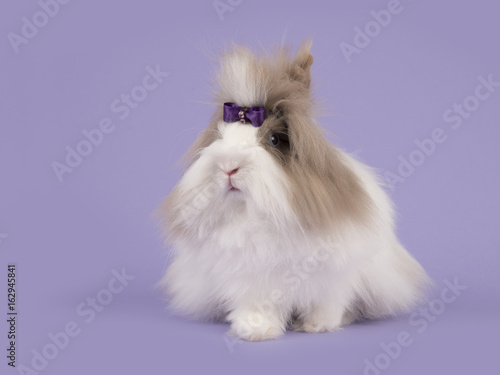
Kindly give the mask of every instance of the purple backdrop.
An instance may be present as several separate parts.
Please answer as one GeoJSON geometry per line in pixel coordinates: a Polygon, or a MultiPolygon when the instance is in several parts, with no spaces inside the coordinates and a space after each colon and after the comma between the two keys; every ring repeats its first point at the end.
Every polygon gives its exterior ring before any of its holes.
{"type": "Polygon", "coordinates": [[[291,1],[237,0],[168,2],[151,0],[132,2],[43,0],[27,2],[3,1],[0,11],[0,130],[0,262],[2,374],[40,374],[257,373],[378,374],[493,373],[497,366],[500,303],[499,246],[500,179],[498,174],[500,122],[499,2],[480,0],[474,2],[442,1],[291,1]],[[210,57],[233,41],[269,47],[280,42],[286,32],[286,41],[296,47],[304,37],[313,36],[313,71],[317,97],[325,110],[321,122],[338,145],[384,173],[398,208],[400,238],[436,281],[432,302],[409,317],[353,325],[335,333],[315,335],[291,333],[274,342],[244,343],[225,337],[226,325],[195,322],[170,316],[153,288],[166,266],[167,257],[150,214],[179,178],[181,171],[174,165],[212,115],[209,80],[214,64],[210,57]],[[8,367],[7,265],[16,263],[16,369],[8,367]]]}

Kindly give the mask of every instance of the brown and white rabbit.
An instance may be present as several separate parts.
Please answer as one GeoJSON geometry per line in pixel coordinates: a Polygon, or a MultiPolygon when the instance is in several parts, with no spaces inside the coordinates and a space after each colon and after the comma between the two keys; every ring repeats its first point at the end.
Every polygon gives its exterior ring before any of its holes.
{"type": "Polygon", "coordinates": [[[183,176],[160,208],[162,225],[172,244],[172,262],[160,284],[170,299],[170,305],[175,312],[197,318],[224,319],[231,323],[230,334],[246,340],[273,339],[283,334],[287,328],[314,333],[334,330],[357,319],[372,319],[409,311],[422,299],[424,287],[431,282],[425,272],[399,242],[395,233],[393,206],[374,171],[327,141],[314,118],[310,69],[313,60],[310,41],[304,41],[293,58],[288,48],[282,47],[273,53],[257,55],[246,47],[236,46],[223,54],[218,79],[217,110],[210,124],[198,138],[188,153],[189,165],[183,176]]]}

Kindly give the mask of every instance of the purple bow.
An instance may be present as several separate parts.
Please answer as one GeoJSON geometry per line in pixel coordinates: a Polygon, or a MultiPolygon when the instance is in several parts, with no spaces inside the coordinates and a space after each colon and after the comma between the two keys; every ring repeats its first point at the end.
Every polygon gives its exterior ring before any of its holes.
{"type": "Polygon", "coordinates": [[[243,124],[249,122],[255,127],[260,127],[266,118],[267,116],[266,111],[264,107],[253,107],[249,108],[243,107],[243,108],[234,103],[224,103],[224,112],[223,117],[224,121],[229,123],[239,121],[243,124]]]}

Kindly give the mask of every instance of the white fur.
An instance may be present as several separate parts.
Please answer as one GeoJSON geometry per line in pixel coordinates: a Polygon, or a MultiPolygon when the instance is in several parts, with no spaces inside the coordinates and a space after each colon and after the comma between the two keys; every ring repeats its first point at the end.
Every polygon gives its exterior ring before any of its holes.
{"type": "Polygon", "coordinates": [[[241,106],[251,107],[259,103],[266,103],[266,88],[268,83],[262,69],[257,62],[256,58],[250,50],[240,49],[239,53],[230,55],[221,61],[221,68],[219,73],[218,80],[221,92],[221,96],[225,98],[225,100],[234,102],[241,106]]]}
{"type": "Polygon", "coordinates": [[[375,318],[410,310],[418,300],[422,286],[427,283],[427,276],[420,266],[399,243],[394,233],[392,204],[379,184],[373,171],[345,153],[344,162],[357,174],[375,205],[371,227],[362,229],[348,223],[327,233],[313,234],[302,229],[287,199],[288,189],[287,178],[282,170],[259,143],[256,127],[236,123],[228,124],[221,122],[218,129],[222,137],[200,152],[200,156],[185,173],[178,186],[183,195],[182,212],[175,220],[193,230],[175,239],[174,259],[161,282],[171,297],[171,306],[179,313],[203,318],[225,317],[231,324],[231,333],[246,340],[259,340],[275,338],[284,333],[293,311],[298,318],[293,328],[309,332],[333,331],[359,317],[359,309],[353,304],[362,301],[364,317],[375,318]],[[240,191],[229,191],[226,171],[240,168],[230,179],[240,191]]]}

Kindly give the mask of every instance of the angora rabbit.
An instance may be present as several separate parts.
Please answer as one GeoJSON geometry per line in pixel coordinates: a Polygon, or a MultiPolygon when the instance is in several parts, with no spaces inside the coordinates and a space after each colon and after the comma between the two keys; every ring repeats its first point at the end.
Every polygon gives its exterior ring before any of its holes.
{"type": "Polygon", "coordinates": [[[172,261],[160,283],[176,313],[204,319],[222,319],[232,324],[229,333],[239,338],[254,341],[277,338],[289,329],[315,333],[335,330],[356,320],[378,318],[409,311],[423,298],[423,290],[430,281],[424,270],[399,243],[395,233],[393,206],[374,171],[328,142],[314,118],[310,70],[313,58],[310,53],[311,41],[305,41],[293,58],[286,46],[272,53],[256,55],[246,47],[236,46],[222,56],[218,80],[217,110],[210,124],[201,134],[188,153],[189,163],[183,176],[160,208],[162,226],[172,244],[172,261]]]}

